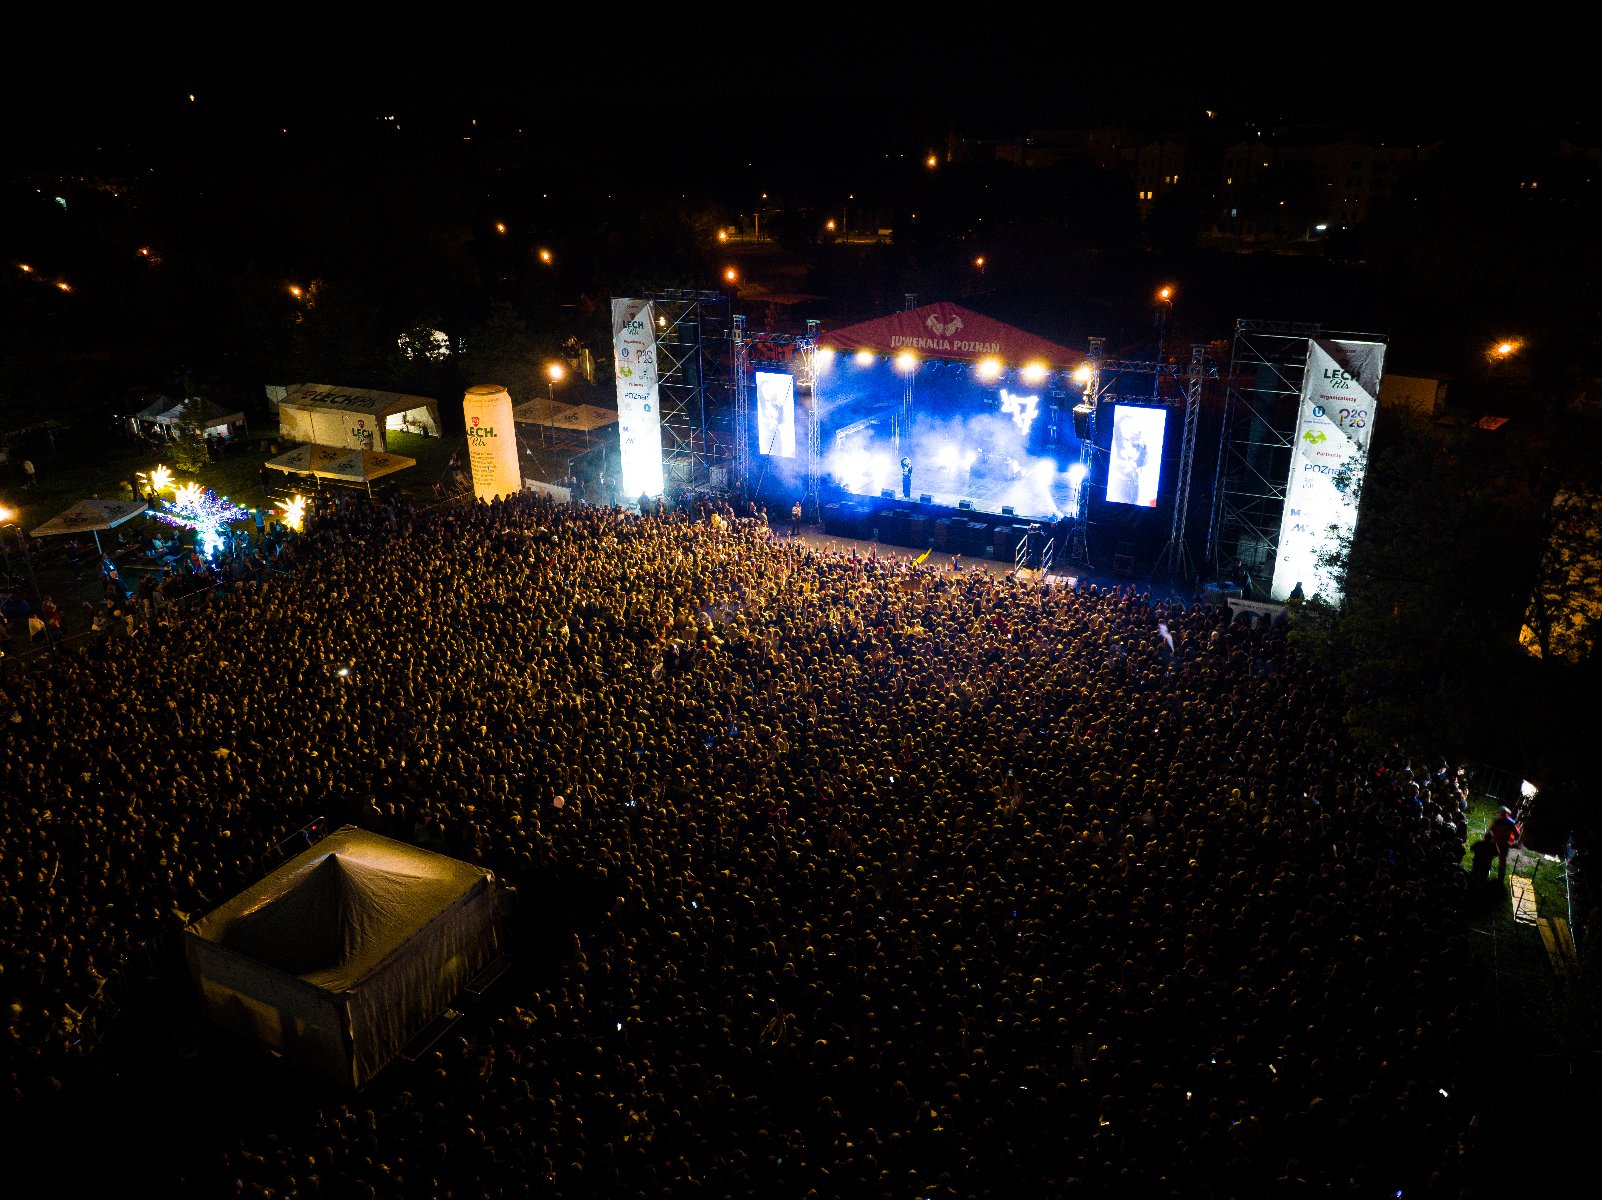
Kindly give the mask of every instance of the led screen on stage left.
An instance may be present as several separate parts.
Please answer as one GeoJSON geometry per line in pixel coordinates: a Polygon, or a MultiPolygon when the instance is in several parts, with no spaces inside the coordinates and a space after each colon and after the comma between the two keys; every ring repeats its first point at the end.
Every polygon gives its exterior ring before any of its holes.
{"type": "Polygon", "coordinates": [[[1113,409],[1113,431],[1105,498],[1107,502],[1152,507],[1157,505],[1167,411],[1163,408],[1115,405],[1113,409]]]}
{"type": "Polygon", "coordinates": [[[758,412],[759,453],[777,457],[793,458],[795,453],[794,378],[791,374],[757,371],[755,376],[758,412]]]}

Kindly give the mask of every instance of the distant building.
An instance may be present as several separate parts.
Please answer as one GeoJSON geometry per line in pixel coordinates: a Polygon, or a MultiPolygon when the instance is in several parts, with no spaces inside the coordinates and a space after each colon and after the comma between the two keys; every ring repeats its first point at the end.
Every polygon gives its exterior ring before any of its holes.
{"type": "Polygon", "coordinates": [[[1444,416],[1448,384],[1444,378],[1432,376],[1412,376],[1389,373],[1382,377],[1379,398],[1379,410],[1401,409],[1412,412],[1432,421],[1444,416]]]}

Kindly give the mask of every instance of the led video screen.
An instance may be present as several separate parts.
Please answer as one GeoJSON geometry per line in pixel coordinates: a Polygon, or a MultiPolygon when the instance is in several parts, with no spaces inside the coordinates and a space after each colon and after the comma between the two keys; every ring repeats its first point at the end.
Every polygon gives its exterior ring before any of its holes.
{"type": "Polygon", "coordinates": [[[1167,410],[1163,408],[1115,405],[1113,409],[1113,430],[1105,498],[1107,502],[1153,507],[1157,504],[1167,410]]]}
{"type": "Polygon", "coordinates": [[[795,451],[794,377],[786,373],[774,373],[757,371],[755,375],[758,415],[759,453],[775,457],[794,458],[795,451]]]}

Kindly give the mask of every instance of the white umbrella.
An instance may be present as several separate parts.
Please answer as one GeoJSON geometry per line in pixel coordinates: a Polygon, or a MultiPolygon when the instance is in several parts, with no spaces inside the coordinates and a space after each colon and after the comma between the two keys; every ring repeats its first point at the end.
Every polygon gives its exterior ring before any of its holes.
{"type": "Polygon", "coordinates": [[[98,536],[98,530],[108,530],[116,527],[145,511],[148,505],[143,501],[108,501],[89,499],[80,502],[33,530],[31,536],[38,537],[89,532],[94,536],[97,548],[103,555],[98,536]]]}

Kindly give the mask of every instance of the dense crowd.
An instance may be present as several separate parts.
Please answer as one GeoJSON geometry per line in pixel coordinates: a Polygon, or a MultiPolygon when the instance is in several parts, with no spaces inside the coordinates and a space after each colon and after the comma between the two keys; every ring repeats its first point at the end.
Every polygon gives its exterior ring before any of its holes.
{"type": "Polygon", "coordinates": [[[1296,658],[1282,627],[1120,590],[1047,585],[821,548],[742,519],[709,522],[525,499],[417,514],[353,499],[300,539],[294,573],[243,582],[180,623],[59,655],[6,681],[0,716],[0,909],[9,1093],[23,1105],[62,1087],[61,1074],[101,979],[134,948],[258,878],[278,843],[316,817],[347,821],[488,865],[517,889],[524,952],[548,955],[538,974],[490,992],[488,1016],[358,1094],[328,1095],[166,1158],[166,1191],[211,1195],[977,1196],[1366,1194],[1457,1185],[1465,1112],[1448,1096],[1469,1068],[1463,799],[1445,766],[1363,756],[1343,738],[1336,685],[1296,658]]]}

